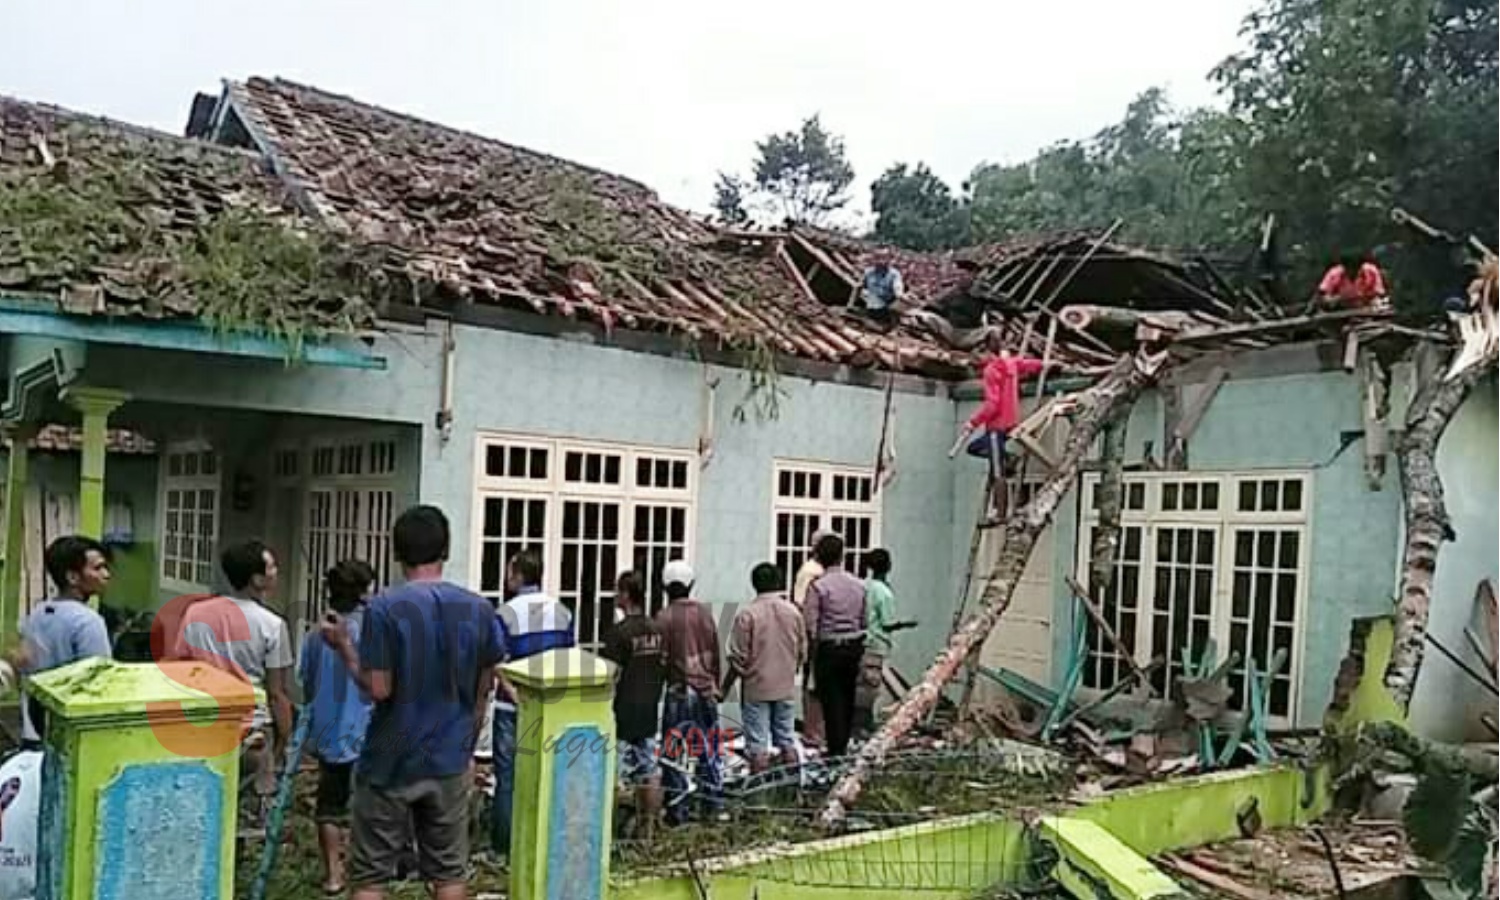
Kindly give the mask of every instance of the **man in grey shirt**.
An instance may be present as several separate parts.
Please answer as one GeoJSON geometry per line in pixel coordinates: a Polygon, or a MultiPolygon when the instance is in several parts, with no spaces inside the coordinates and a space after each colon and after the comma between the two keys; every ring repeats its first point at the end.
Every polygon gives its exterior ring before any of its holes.
{"type": "Polygon", "coordinates": [[[815,689],[822,708],[829,758],[845,755],[851,735],[855,709],[855,698],[864,647],[866,621],[864,584],[843,568],[844,542],[838,535],[825,535],[816,545],[813,556],[825,571],[809,587],[803,612],[810,644],[815,689]]]}
{"type": "MultiPolygon", "coordinates": [[[[20,628],[22,646],[15,658],[18,670],[27,677],[89,657],[108,657],[112,656],[108,630],[102,616],[88,606],[88,599],[103,592],[110,580],[110,554],[107,548],[93,539],[77,536],[63,536],[52,542],[45,553],[45,566],[57,589],[57,596],[35,606],[20,628]]],[[[28,697],[23,704],[23,741],[30,745],[40,741],[44,733],[43,708],[28,697]]]]}

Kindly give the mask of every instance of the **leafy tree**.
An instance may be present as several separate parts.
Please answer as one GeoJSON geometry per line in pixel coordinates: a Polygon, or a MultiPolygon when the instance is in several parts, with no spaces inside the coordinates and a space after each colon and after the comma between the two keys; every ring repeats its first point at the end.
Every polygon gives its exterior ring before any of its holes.
{"type": "Polygon", "coordinates": [[[715,183],[715,197],[712,204],[722,222],[731,225],[738,225],[746,223],[750,216],[745,207],[745,187],[742,181],[735,176],[720,172],[715,183]]]}
{"type": "Polygon", "coordinates": [[[854,171],[847,159],[843,140],[825,129],[815,114],[804,121],[798,129],[768,136],[757,143],[752,178],[747,182],[721,173],[716,189],[715,208],[725,216],[747,211],[747,204],[767,214],[810,224],[824,225],[849,203],[848,189],[854,178],[854,171]]]}
{"type": "Polygon", "coordinates": [[[1307,280],[1342,247],[1379,249],[1397,278],[1397,300],[1430,301],[1465,276],[1446,253],[1425,252],[1411,234],[1394,230],[1388,212],[1397,204],[1456,233],[1473,233],[1492,240],[1497,231],[1497,104],[1496,3],[1492,0],[1271,0],[1245,19],[1248,49],[1226,60],[1212,73],[1243,131],[1236,154],[1241,192],[1261,209],[1276,213],[1286,230],[1293,266],[1307,280]]]}
{"type": "Polygon", "coordinates": [[[964,204],[954,197],[948,186],[925,165],[919,163],[911,170],[904,164],[893,165],[871,185],[871,207],[877,218],[871,236],[880,241],[916,250],[937,250],[961,246],[968,241],[968,212],[964,204]]]}

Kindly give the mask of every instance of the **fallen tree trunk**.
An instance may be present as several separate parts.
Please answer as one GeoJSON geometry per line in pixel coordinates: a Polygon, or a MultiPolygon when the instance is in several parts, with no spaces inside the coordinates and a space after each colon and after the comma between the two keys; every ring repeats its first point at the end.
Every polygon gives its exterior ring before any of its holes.
{"type": "Polygon", "coordinates": [[[1061,308],[1059,315],[1062,321],[1076,329],[1092,331],[1097,334],[1109,334],[1117,337],[1134,335],[1138,326],[1145,325],[1172,332],[1206,331],[1224,324],[1223,320],[1190,312],[1170,310],[1152,311],[1139,311],[1126,308],[1083,304],[1075,304],[1061,308]]]}
{"type": "Polygon", "coordinates": [[[1358,733],[1358,742],[1366,748],[1391,751],[1412,761],[1414,769],[1420,769],[1425,762],[1453,771],[1467,772],[1482,782],[1494,782],[1500,778],[1500,757],[1482,749],[1441,743],[1419,737],[1394,722],[1377,722],[1363,725],[1358,733]]]}
{"type": "Polygon", "coordinates": [[[1433,586],[1439,550],[1453,535],[1436,458],[1438,444],[1451,419],[1480,380],[1495,371],[1496,359],[1493,354],[1445,381],[1441,367],[1433,365],[1436,348],[1428,342],[1418,346],[1414,369],[1419,373],[1416,388],[1396,450],[1405,509],[1405,540],[1400,588],[1395,619],[1395,644],[1383,680],[1392,697],[1404,709],[1409,707],[1423,660],[1433,586]]]}
{"type": "Polygon", "coordinates": [[[1123,468],[1129,413],[1128,408],[1125,412],[1102,426],[1101,449],[1102,474],[1095,490],[1099,518],[1095,526],[1091,548],[1088,589],[1094,602],[1105,603],[1113,577],[1121,530],[1121,515],[1123,504],[1123,468]]]}
{"type": "Polygon", "coordinates": [[[1072,489],[1086,457],[1103,427],[1126,416],[1143,389],[1155,380],[1166,363],[1165,353],[1158,356],[1132,355],[1123,356],[1097,385],[1080,395],[1072,430],[1057,467],[1035,493],[1033,500],[1009,517],[1005,527],[1003,549],[993,566],[980,599],[980,609],[952,633],[947,644],[921,680],[892,713],[876,735],[863,746],[848,771],[833,788],[819,819],[824,828],[838,825],[861,792],[870,772],[881,765],[898,740],[923,720],[939,701],[943,687],[952,680],[966,659],[981,646],[1007,608],[1040,532],[1046,527],[1063,497],[1072,489]]]}

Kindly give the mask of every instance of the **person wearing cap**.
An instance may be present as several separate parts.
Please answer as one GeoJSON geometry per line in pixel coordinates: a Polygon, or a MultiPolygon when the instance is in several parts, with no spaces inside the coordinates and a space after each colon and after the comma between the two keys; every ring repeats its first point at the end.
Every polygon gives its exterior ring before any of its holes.
{"type": "MultiPolygon", "coordinates": [[[[576,642],[572,615],[568,608],[542,591],[543,566],[540,554],[527,549],[515,555],[508,564],[506,579],[507,600],[498,606],[497,615],[504,634],[508,662],[514,663],[552,649],[572,648],[576,642]]],[[[496,691],[492,712],[492,753],[495,781],[491,821],[491,840],[495,853],[508,856],[510,850],[515,757],[517,742],[517,708],[514,688],[501,673],[495,680],[496,691]]]]}
{"type": "Polygon", "coordinates": [[[812,651],[815,690],[821,704],[827,736],[827,753],[830,758],[841,757],[847,750],[854,722],[856,691],[864,652],[866,621],[865,584],[843,568],[844,542],[838,535],[828,535],[819,540],[814,556],[825,571],[809,588],[804,609],[804,618],[812,651]]]}
{"type": "MultiPolygon", "coordinates": [[[[824,741],[824,726],[822,710],[814,689],[814,680],[810,649],[803,673],[803,740],[807,745],[822,748],[824,741]]],[[[816,547],[823,538],[835,534],[831,531],[819,529],[812,535],[809,545],[809,554],[795,576],[792,594],[792,603],[805,615],[805,602],[808,589],[815,580],[824,574],[824,567],[816,560],[816,547]]]]}
{"type": "MultiPolygon", "coordinates": [[[[664,729],[663,756],[684,765],[683,750],[695,758],[696,776],[699,782],[699,794],[713,813],[722,808],[722,770],[718,708],[718,691],[722,674],[720,643],[716,625],[709,608],[690,596],[696,575],[684,559],[669,560],[662,572],[663,589],[670,602],[655,618],[662,631],[667,674],[662,720],[664,729]]],[[[667,765],[663,774],[669,824],[680,824],[688,818],[686,778],[676,765],[667,765]]]]}

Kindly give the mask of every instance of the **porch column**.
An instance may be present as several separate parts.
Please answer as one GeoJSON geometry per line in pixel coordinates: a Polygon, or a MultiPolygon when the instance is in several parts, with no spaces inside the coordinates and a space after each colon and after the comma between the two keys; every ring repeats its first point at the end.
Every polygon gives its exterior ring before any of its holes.
{"type": "Polygon", "coordinates": [[[24,510],[28,470],[29,443],[36,433],[38,427],[31,423],[7,423],[3,428],[3,436],[9,452],[5,493],[4,569],[0,574],[0,643],[8,644],[17,637],[22,593],[25,544],[24,510]]]}
{"type": "Polygon", "coordinates": [[[105,499],[106,436],[109,415],[128,399],[128,395],[120,391],[90,387],[67,388],[63,398],[82,415],[83,441],[79,503],[79,534],[98,540],[103,538],[105,499]]]}

